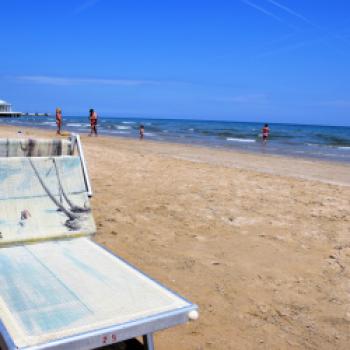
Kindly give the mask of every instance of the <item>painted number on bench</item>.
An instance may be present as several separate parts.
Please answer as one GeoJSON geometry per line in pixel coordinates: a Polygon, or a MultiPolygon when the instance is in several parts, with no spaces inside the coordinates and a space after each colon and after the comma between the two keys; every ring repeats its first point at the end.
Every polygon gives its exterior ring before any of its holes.
{"type": "Polygon", "coordinates": [[[102,336],[102,344],[108,344],[113,343],[117,341],[117,335],[115,334],[109,334],[111,335],[106,335],[102,336]]]}

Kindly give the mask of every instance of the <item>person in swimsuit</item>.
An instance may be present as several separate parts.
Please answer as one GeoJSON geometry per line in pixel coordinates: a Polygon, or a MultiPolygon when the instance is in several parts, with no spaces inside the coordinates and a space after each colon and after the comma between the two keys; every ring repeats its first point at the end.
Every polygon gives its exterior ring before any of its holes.
{"type": "Polygon", "coordinates": [[[266,144],[269,136],[270,128],[269,130],[269,125],[267,124],[266,123],[262,129],[262,133],[263,143],[266,144]]]}
{"type": "Polygon", "coordinates": [[[61,135],[62,119],[62,112],[60,108],[56,108],[56,118],[57,130],[57,134],[60,135],[61,135]]]}
{"type": "Polygon", "coordinates": [[[90,136],[94,133],[96,137],[97,135],[97,113],[93,110],[95,109],[90,109],[89,114],[90,112],[90,125],[91,129],[89,137],[90,136]]]}
{"type": "Polygon", "coordinates": [[[144,137],[144,125],[141,124],[139,130],[140,139],[141,141],[144,137]]]}

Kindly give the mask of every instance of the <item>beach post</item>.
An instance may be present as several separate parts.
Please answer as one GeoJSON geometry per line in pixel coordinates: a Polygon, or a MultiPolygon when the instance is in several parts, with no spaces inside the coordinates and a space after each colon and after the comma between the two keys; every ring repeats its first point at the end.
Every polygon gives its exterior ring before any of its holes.
{"type": "Polygon", "coordinates": [[[150,333],[143,336],[143,340],[144,350],[154,350],[154,344],[153,335],[154,334],[150,333]]]}

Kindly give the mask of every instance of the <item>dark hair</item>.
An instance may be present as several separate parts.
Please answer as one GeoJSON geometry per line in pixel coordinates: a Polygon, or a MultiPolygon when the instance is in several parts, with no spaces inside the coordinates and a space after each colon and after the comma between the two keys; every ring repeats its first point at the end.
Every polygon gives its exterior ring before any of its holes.
{"type": "Polygon", "coordinates": [[[264,127],[268,127],[270,125],[266,124],[265,123],[264,127]]]}
{"type": "Polygon", "coordinates": [[[90,114],[94,112],[94,109],[90,109],[89,112],[90,114]]]}
{"type": "Polygon", "coordinates": [[[142,124],[141,123],[140,128],[144,128],[144,125],[142,124]]]}

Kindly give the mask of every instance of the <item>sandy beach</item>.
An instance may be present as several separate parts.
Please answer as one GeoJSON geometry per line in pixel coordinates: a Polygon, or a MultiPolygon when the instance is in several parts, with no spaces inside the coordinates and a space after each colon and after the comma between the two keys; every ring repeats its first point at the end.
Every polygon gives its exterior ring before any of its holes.
{"type": "MultiPolygon", "coordinates": [[[[350,165],[338,163],[214,149],[203,147],[108,137],[91,138],[81,135],[94,191],[92,204],[98,230],[94,239],[159,281],[200,306],[200,319],[195,322],[158,333],[155,338],[156,349],[170,350],[181,349],[238,349],[350,349],[350,165]]],[[[23,137],[55,137],[54,131],[21,128],[23,137]]],[[[0,127],[0,137],[18,137],[17,128],[0,127]]]]}

